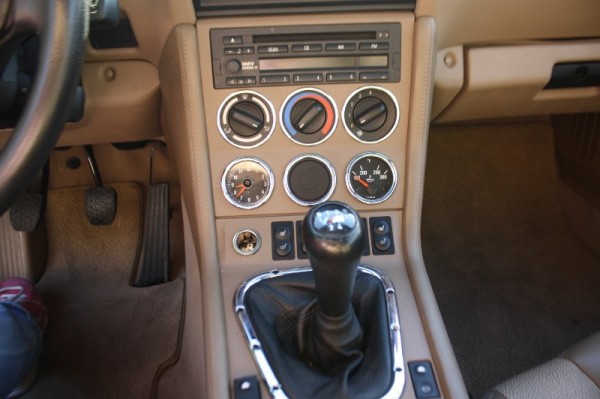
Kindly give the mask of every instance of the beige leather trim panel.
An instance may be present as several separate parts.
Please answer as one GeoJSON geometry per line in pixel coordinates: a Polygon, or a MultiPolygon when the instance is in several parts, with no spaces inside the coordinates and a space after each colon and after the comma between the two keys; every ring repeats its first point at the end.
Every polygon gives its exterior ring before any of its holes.
{"type": "Polygon", "coordinates": [[[115,61],[113,62],[103,62],[85,63],[82,75],[82,81],[86,97],[84,117],[80,122],[73,124],[67,124],[59,140],[59,146],[145,140],[162,136],[159,120],[161,96],[157,69],[153,64],[142,61],[115,61]]]}
{"type": "Polygon", "coordinates": [[[177,167],[182,191],[182,199],[188,214],[194,246],[198,263],[188,261],[186,272],[186,309],[182,342],[182,360],[177,366],[186,377],[183,382],[191,385],[186,389],[188,397],[227,398],[229,377],[224,319],[224,308],[221,291],[221,277],[215,240],[216,232],[211,186],[204,183],[210,180],[203,100],[199,66],[200,62],[196,32],[194,25],[180,25],[174,29],[165,47],[159,69],[163,99],[163,120],[166,127],[166,138],[177,167]]]}
{"type": "Polygon", "coordinates": [[[430,114],[434,67],[436,48],[436,25],[432,18],[424,17],[416,19],[413,61],[415,65],[412,79],[413,83],[411,94],[412,111],[410,117],[407,150],[405,204],[402,231],[404,239],[403,244],[405,262],[425,332],[427,336],[434,362],[438,365],[437,376],[443,392],[450,398],[467,399],[468,395],[440,314],[424,263],[421,244],[421,223],[422,203],[430,114]]]}
{"type": "MultiPolygon", "coordinates": [[[[161,97],[158,70],[153,64],[143,61],[113,61],[109,62],[84,63],[81,79],[85,94],[85,108],[82,120],[76,123],[68,123],[59,138],[57,146],[65,146],[146,140],[160,138],[162,134],[159,121],[161,97]]],[[[8,139],[9,129],[1,129],[0,134],[0,147],[8,139]]]]}
{"type": "Polygon", "coordinates": [[[442,49],[458,45],[485,44],[520,40],[582,38],[600,37],[600,25],[597,20],[600,15],[600,2],[593,0],[515,0],[493,1],[471,0],[417,0],[416,17],[433,16],[438,24],[439,48],[442,49]]]}
{"type": "MultiPolygon", "coordinates": [[[[550,79],[553,65],[560,62],[588,61],[600,59],[600,40],[583,41],[553,42],[470,48],[465,50],[465,81],[461,91],[445,110],[437,117],[436,122],[452,122],[479,119],[526,116],[531,115],[559,113],[594,112],[600,110],[600,87],[555,89],[543,90],[550,79]]],[[[458,82],[456,76],[448,72],[436,75],[436,88],[451,87],[456,88],[458,82]]],[[[437,95],[443,95],[443,90],[435,93],[437,103],[445,100],[437,95]]],[[[451,69],[442,64],[437,70],[451,69]]],[[[451,50],[441,50],[439,54],[448,54],[451,50]]],[[[435,109],[439,112],[443,105],[438,103],[435,109]]],[[[453,68],[459,68],[458,64],[453,68]]]]}

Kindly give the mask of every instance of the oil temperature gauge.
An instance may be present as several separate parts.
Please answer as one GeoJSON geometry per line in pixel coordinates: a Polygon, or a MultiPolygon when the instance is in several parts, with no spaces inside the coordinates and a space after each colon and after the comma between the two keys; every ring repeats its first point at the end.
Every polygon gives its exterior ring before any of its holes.
{"type": "Polygon", "coordinates": [[[373,152],[365,152],[357,156],[351,160],[347,168],[346,175],[346,185],[352,196],[364,203],[369,204],[375,204],[383,202],[391,196],[397,184],[397,175],[396,170],[391,160],[381,153],[373,152]]]}
{"type": "Polygon", "coordinates": [[[250,209],[257,208],[268,200],[272,193],[274,179],[272,171],[267,164],[258,158],[250,157],[243,157],[235,160],[227,166],[223,175],[221,183],[223,192],[226,199],[233,205],[239,208],[246,209],[250,209]]]}

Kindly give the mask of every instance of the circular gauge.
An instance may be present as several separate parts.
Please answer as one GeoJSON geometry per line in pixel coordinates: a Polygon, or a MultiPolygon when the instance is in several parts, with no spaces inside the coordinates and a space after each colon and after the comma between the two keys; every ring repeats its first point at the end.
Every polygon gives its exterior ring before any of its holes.
{"type": "Polygon", "coordinates": [[[274,180],[272,171],[265,162],[257,158],[249,157],[243,157],[235,160],[227,166],[223,175],[221,184],[225,198],[233,205],[239,208],[246,209],[252,209],[261,205],[267,201],[272,193],[274,180]]]}
{"type": "Polygon", "coordinates": [[[309,146],[318,144],[326,140],[334,132],[337,125],[337,109],[334,100],[324,92],[320,90],[312,88],[307,89],[303,88],[292,93],[286,98],[281,109],[280,123],[284,132],[290,139],[299,144],[309,146]]]}
{"type": "Polygon", "coordinates": [[[220,133],[228,142],[237,147],[242,148],[255,148],[267,141],[273,132],[275,125],[275,112],[271,103],[263,96],[253,91],[240,91],[231,94],[224,100],[219,109],[217,123],[220,133]]]}
{"type": "Polygon", "coordinates": [[[328,199],[332,194],[335,188],[336,182],[336,177],[335,172],[331,164],[324,158],[316,154],[304,154],[293,159],[286,168],[284,175],[284,187],[286,192],[294,202],[300,205],[309,206],[320,203],[328,199]]]}
{"type": "Polygon", "coordinates": [[[399,107],[396,99],[392,93],[387,90],[380,87],[372,86],[367,86],[359,89],[350,94],[345,103],[343,109],[343,123],[346,130],[353,138],[362,143],[376,143],[385,139],[394,132],[399,120],[399,107]]]}
{"type": "Polygon", "coordinates": [[[397,175],[396,170],[391,160],[382,154],[374,152],[367,152],[358,155],[350,161],[346,173],[346,184],[348,189],[353,196],[360,201],[367,204],[375,204],[383,202],[391,196],[397,184],[397,175]]]}

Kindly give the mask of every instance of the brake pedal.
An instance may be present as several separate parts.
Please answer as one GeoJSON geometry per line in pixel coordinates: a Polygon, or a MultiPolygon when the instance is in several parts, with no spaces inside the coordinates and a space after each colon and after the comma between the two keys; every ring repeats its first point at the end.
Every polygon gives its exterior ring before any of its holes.
{"type": "Polygon", "coordinates": [[[104,187],[102,181],[100,174],[91,144],[83,147],[96,187],[87,189],[85,193],[85,207],[87,218],[92,225],[110,225],[114,220],[116,214],[117,204],[117,193],[115,189],[111,187],[104,187]]]}

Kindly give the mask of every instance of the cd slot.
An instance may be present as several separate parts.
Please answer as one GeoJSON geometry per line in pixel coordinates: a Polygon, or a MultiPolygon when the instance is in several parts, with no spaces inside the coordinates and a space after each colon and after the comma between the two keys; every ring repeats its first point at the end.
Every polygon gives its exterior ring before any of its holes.
{"type": "Polygon", "coordinates": [[[373,40],[377,39],[377,31],[352,31],[350,32],[317,32],[295,33],[285,33],[262,35],[253,35],[252,38],[253,43],[276,43],[299,42],[331,41],[340,40],[373,40]]]}
{"type": "Polygon", "coordinates": [[[259,59],[259,71],[285,71],[323,69],[344,69],[351,68],[355,69],[372,68],[388,68],[388,55],[374,55],[372,56],[354,56],[332,57],[314,57],[292,58],[275,58],[259,59]]]}

